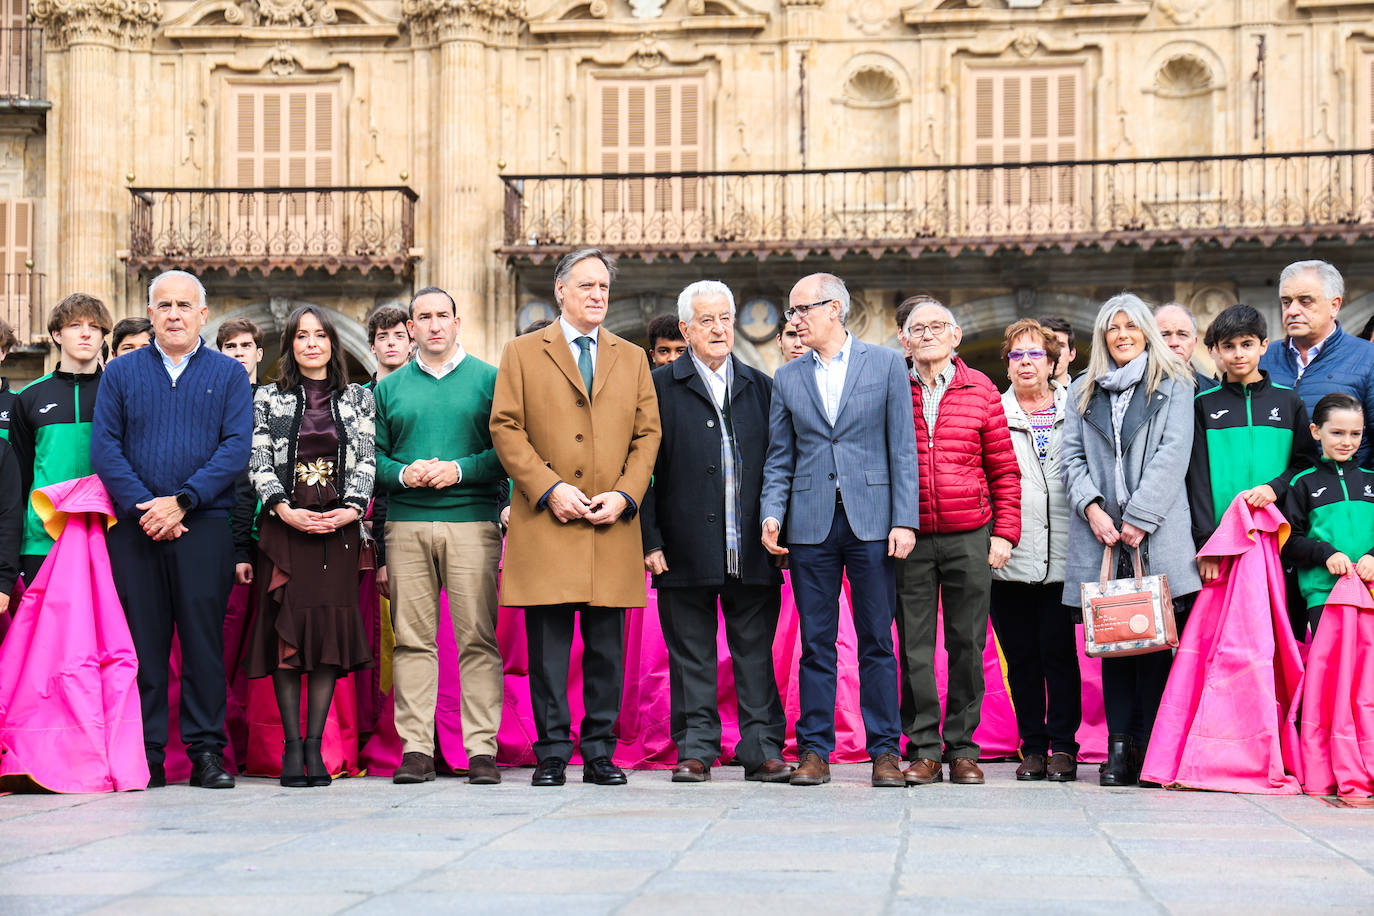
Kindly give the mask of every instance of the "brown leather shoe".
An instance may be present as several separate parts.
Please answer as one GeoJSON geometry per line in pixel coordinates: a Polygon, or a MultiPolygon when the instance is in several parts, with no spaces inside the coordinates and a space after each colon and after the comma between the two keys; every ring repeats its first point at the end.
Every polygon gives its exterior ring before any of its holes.
{"type": "Polygon", "coordinates": [[[874,787],[905,787],[906,783],[900,764],[900,758],[894,753],[883,753],[873,761],[871,782],[874,787]]]}
{"type": "Polygon", "coordinates": [[[984,775],[973,758],[955,758],[950,765],[950,782],[955,784],[974,785],[980,785],[985,783],[984,775]]]}
{"type": "Polygon", "coordinates": [[[413,784],[432,781],[437,777],[432,756],[417,752],[404,752],[401,764],[393,773],[393,784],[413,784]]]}
{"type": "Polygon", "coordinates": [[[756,781],[768,783],[785,783],[789,782],[795,768],[780,758],[770,758],[758,767],[746,773],[746,781],[756,781]]]}
{"type": "Polygon", "coordinates": [[[692,783],[711,781],[710,767],[700,760],[689,758],[679,762],[673,770],[671,778],[671,782],[692,783]]]}
{"type": "Polygon", "coordinates": [[[1049,759],[1047,767],[1048,780],[1058,782],[1076,781],[1077,775],[1077,762],[1074,756],[1064,752],[1056,752],[1049,759]]]}
{"type": "Polygon", "coordinates": [[[829,763],[814,752],[804,751],[801,755],[799,765],[790,777],[790,784],[796,786],[815,786],[830,782],[831,778],[829,763]]]}
{"type": "Polygon", "coordinates": [[[914,763],[903,771],[904,780],[907,785],[925,785],[942,782],[944,777],[941,762],[927,758],[918,758],[914,763]]]}
{"type": "Polygon", "coordinates": [[[1017,781],[1038,781],[1046,779],[1046,758],[1044,754],[1032,753],[1026,755],[1015,772],[1017,781]]]}
{"type": "Polygon", "coordinates": [[[495,761],[494,757],[490,755],[474,755],[469,761],[467,783],[474,785],[492,785],[501,783],[501,775],[495,761]]]}

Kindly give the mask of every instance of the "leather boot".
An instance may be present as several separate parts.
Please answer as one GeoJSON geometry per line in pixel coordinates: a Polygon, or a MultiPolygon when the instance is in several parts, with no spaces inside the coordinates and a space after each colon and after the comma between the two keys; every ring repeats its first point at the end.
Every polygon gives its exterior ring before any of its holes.
{"type": "Polygon", "coordinates": [[[1137,777],[1131,763],[1132,751],[1132,739],[1127,735],[1109,734],[1107,747],[1108,755],[1106,762],[1101,767],[1099,782],[1101,786],[1115,787],[1134,785],[1137,777]]]}
{"type": "Polygon", "coordinates": [[[280,785],[284,787],[306,787],[308,783],[305,770],[302,741],[298,738],[293,740],[285,740],[281,768],[280,785]]]}

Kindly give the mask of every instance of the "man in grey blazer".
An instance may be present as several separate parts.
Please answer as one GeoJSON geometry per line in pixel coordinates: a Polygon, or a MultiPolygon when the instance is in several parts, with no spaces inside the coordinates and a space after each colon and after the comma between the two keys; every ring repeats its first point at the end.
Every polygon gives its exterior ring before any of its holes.
{"type": "Polygon", "coordinates": [[[765,464],[761,509],[764,547],[776,555],[789,554],[803,641],[799,677],[801,711],[796,730],[800,759],[792,785],[819,785],[830,780],[828,757],[835,745],[836,648],[841,580],[848,570],[859,656],[861,709],[876,787],[904,787],[900,764],[899,677],[891,636],[895,603],[894,558],[905,558],[913,547],[918,520],[918,492],[913,407],[904,359],[896,351],[858,341],[843,326],[851,301],[843,281],[831,274],[812,274],[793,287],[786,314],[812,352],[785,365],[776,372],[770,412],[770,443],[765,464]]]}

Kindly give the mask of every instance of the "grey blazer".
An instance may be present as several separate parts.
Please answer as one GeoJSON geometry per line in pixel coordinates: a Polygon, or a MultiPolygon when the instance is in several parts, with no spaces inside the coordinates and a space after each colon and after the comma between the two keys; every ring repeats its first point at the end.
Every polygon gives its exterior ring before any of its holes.
{"type": "Polygon", "coordinates": [[[818,544],[826,539],[833,521],[837,488],[841,491],[846,514],[854,534],[863,541],[885,540],[893,527],[918,528],[918,479],[913,404],[908,373],[902,356],[889,348],[867,344],[855,337],[834,427],[827,420],[815,378],[815,362],[809,353],[776,370],[770,412],[770,441],[764,468],[761,519],[777,518],[789,544],[818,544]]]}
{"type": "Polygon", "coordinates": [[[1167,574],[1173,596],[1193,594],[1202,587],[1196,564],[1185,478],[1191,456],[1193,431],[1193,384],[1166,379],[1154,394],[1146,394],[1143,385],[1136,391],[1123,420],[1124,476],[1132,494],[1123,510],[1117,506],[1110,397],[1100,387],[1082,415],[1077,412],[1077,396],[1087,377],[1082,375],[1071,387],[1062,440],[1061,472],[1069,503],[1070,517],[1063,603],[1077,607],[1080,602],[1080,583],[1098,580],[1103,548],[1093,535],[1085,514],[1088,505],[1098,498],[1118,529],[1124,519],[1149,533],[1144,543],[1148,572],[1167,574]]]}

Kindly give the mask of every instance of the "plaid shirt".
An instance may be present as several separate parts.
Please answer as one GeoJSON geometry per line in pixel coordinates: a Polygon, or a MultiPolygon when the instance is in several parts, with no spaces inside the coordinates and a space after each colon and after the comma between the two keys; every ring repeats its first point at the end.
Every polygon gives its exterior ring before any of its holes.
{"type": "Polygon", "coordinates": [[[927,385],[914,367],[910,371],[910,377],[919,384],[922,390],[922,408],[927,430],[929,443],[933,440],[940,402],[953,378],[956,369],[952,358],[943,371],[937,374],[931,385],[927,385]]]}

